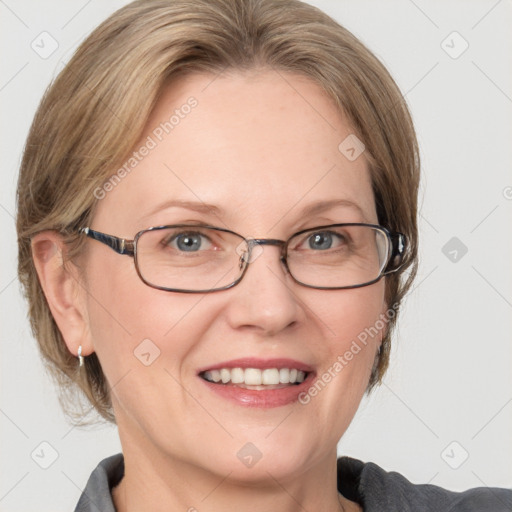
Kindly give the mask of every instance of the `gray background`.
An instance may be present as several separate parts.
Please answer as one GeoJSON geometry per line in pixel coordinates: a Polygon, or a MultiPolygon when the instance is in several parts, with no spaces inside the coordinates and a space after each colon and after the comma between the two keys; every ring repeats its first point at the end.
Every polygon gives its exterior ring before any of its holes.
{"type": "MultiPolygon", "coordinates": [[[[455,490],[484,485],[512,486],[512,374],[511,370],[512,292],[512,180],[511,167],[512,83],[512,1],[430,1],[425,0],[351,1],[312,1],[363,40],[389,68],[406,97],[416,123],[423,159],[420,224],[421,234],[421,264],[416,286],[404,306],[389,372],[383,385],[368,399],[364,399],[356,417],[340,444],[338,451],[402,473],[415,483],[431,483],[455,490]]],[[[89,475],[100,459],[121,450],[114,426],[101,426],[87,429],[73,428],[61,413],[52,384],[44,371],[26,319],[26,310],[16,278],[15,185],[24,139],[43,91],[86,34],[126,1],[24,1],[0,0],[1,75],[0,79],[1,125],[1,157],[0,218],[3,246],[0,282],[1,342],[1,397],[0,410],[1,450],[0,511],[41,511],[72,510],[89,475]],[[30,45],[39,45],[39,52],[50,51],[52,42],[45,30],[59,45],[52,55],[42,58],[30,45]]]]}

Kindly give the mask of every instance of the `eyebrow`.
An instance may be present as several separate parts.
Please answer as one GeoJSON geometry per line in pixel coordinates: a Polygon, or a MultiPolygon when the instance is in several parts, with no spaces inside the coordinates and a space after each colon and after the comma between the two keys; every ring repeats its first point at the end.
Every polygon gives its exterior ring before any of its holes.
{"type": "Polygon", "coordinates": [[[364,219],[367,217],[361,207],[356,203],[352,201],[345,199],[332,199],[334,200],[324,201],[320,200],[309,205],[300,211],[302,216],[313,215],[326,211],[337,206],[341,206],[353,209],[357,211],[362,217],[364,219]]]}
{"type": "MultiPolygon", "coordinates": [[[[223,209],[215,205],[202,202],[187,201],[179,200],[169,200],[160,204],[154,209],[143,217],[143,220],[167,208],[177,207],[205,214],[212,214],[219,217],[225,213],[223,209]]],[[[366,215],[360,206],[355,202],[345,199],[333,199],[331,200],[319,200],[303,208],[300,212],[300,216],[308,216],[318,214],[336,207],[346,207],[355,210],[361,215],[363,219],[366,219],[366,215]]]]}

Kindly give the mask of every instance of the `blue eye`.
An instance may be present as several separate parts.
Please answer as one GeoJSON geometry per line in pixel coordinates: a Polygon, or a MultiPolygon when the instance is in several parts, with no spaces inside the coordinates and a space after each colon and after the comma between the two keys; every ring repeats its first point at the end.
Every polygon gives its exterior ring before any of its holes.
{"type": "Polygon", "coordinates": [[[308,242],[308,248],[316,250],[327,250],[339,245],[343,237],[338,234],[328,231],[318,232],[314,233],[307,238],[308,242]]]}
{"type": "Polygon", "coordinates": [[[329,233],[315,233],[309,237],[308,242],[309,240],[309,248],[314,249],[326,250],[330,248],[332,244],[332,235],[329,233]]]}
{"type": "Polygon", "coordinates": [[[207,249],[212,245],[208,238],[204,235],[198,232],[183,232],[175,235],[166,242],[169,246],[180,251],[189,252],[195,252],[207,249]]]}

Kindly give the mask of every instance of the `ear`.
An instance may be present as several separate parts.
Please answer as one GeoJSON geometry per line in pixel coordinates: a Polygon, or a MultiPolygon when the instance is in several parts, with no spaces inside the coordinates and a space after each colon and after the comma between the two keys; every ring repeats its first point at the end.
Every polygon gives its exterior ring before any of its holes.
{"type": "Polygon", "coordinates": [[[77,355],[78,347],[82,345],[82,355],[88,355],[93,352],[93,346],[90,334],[85,298],[86,292],[84,285],[80,281],[78,270],[72,262],[68,261],[64,265],[67,248],[61,235],[54,231],[43,231],[33,237],[31,244],[33,259],[40,282],[53,317],[69,350],[73,355],[77,355]]]}

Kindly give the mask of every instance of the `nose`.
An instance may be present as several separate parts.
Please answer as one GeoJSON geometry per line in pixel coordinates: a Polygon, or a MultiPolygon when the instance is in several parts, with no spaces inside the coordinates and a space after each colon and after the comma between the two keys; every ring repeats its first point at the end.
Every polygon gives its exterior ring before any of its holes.
{"type": "Polygon", "coordinates": [[[301,304],[298,300],[296,293],[297,286],[288,273],[280,258],[281,250],[280,244],[267,243],[265,248],[261,243],[253,248],[250,262],[241,282],[230,290],[233,299],[229,301],[228,312],[228,319],[231,326],[236,329],[242,328],[255,330],[265,335],[274,335],[287,328],[294,326],[301,318],[301,304]]]}

